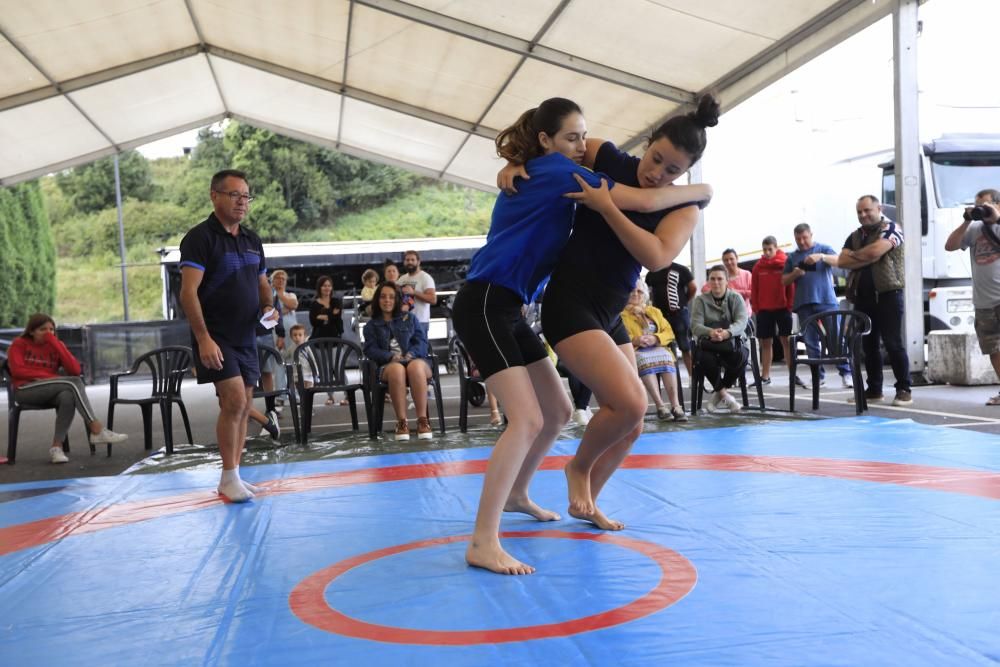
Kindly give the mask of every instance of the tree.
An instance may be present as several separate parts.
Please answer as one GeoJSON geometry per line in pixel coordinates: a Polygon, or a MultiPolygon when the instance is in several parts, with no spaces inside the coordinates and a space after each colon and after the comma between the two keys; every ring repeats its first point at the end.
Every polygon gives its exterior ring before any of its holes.
{"type": "MultiPolygon", "coordinates": [[[[116,206],[114,170],[114,157],[109,157],[62,173],[57,176],[57,183],[62,191],[70,200],[78,212],[89,213],[116,206]]],[[[148,201],[154,198],[156,192],[148,162],[138,151],[126,151],[120,155],[119,162],[122,196],[148,201]]]]}
{"type": "Polygon", "coordinates": [[[55,269],[52,234],[37,181],[6,189],[0,189],[0,246],[5,250],[0,256],[0,327],[22,327],[29,315],[35,312],[52,312],[55,299],[54,283],[55,269]]]}

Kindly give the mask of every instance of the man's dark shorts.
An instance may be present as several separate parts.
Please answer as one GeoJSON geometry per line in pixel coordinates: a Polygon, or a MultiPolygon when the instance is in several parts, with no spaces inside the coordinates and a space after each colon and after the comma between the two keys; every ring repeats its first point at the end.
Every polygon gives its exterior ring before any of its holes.
{"type": "Polygon", "coordinates": [[[223,354],[223,364],[221,370],[207,368],[201,363],[197,341],[192,338],[193,361],[198,384],[214,383],[234,377],[242,377],[246,387],[255,386],[260,376],[258,356],[256,346],[244,347],[237,347],[231,346],[224,342],[215,341],[223,354]]]}
{"type": "Polygon", "coordinates": [[[756,334],[758,339],[772,338],[776,335],[781,336],[790,336],[791,334],[793,321],[791,313],[784,309],[779,310],[774,310],[758,311],[756,314],[756,321],[757,329],[756,334]]]}
{"type": "Polygon", "coordinates": [[[663,314],[673,330],[676,342],[679,348],[683,352],[690,352],[690,313],[687,307],[671,313],[666,311],[663,314]]]}

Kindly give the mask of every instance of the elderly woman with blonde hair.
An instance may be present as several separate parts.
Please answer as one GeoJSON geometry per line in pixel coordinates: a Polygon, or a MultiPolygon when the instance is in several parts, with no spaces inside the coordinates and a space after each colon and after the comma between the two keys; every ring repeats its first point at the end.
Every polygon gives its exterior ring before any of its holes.
{"type": "Polygon", "coordinates": [[[663,420],[687,421],[687,417],[678,399],[677,372],[675,358],[667,347],[675,340],[672,329],[659,309],[649,304],[645,284],[640,281],[631,292],[628,303],[621,314],[623,324],[634,348],[638,373],[648,394],[656,406],[658,417],[663,420]],[[661,396],[657,381],[658,377],[662,382],[670,404],[669,409],[661,396]]]}

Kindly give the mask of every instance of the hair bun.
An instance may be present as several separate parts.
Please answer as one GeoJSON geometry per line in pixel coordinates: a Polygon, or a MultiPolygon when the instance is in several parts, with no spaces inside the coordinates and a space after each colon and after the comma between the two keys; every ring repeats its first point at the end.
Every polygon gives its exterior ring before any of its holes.
{"type": "Polygon", "coordinates": [[[717,99],[711,94],[705,94],[700,98],[697,110],[688,114],[688,115],[695,123],[704,128],[717,126],[720,113],[720,105],[717,99]]]}

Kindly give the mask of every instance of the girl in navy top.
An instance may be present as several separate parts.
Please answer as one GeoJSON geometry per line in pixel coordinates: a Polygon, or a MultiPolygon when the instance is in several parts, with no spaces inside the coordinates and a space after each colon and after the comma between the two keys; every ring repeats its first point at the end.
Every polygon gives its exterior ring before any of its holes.
{"type": "Polygon", "coordinates": [[[402,296],[397,286],[391,282],[384,282],[376,288],[372,301],[375,311],[363,330],[365,356],[379,364],[379,380],[387,383],[391,403],[398,420],[394,436],[397,441],[408,441],[410,436],[407,414],[406,390],[409,385],[417,417],[417,439],[432,439],[432,433],[427,410],[428,381],[432,374],[428,359],[428,342],[423,330],[412,315],[401,310],[402,296]]]}
{"type": "MultiPolygon", "coordinates": [[[[592,390],[602,408],[588,424],[577,453],[566,468],[570,500],[569,514],[608,530],[621,530],[624,525],[605,516],[595,503],[602,488],[627,455],[640,432],[648,401],[636,371],[635,353],[619,317],[642,266],[654,271],[669,265],[686,244],[698,220],[698,208],[690,203],[658,211],[623,213],[616,208],[605,187],[593,188],[581,181],[582,193],[569,195],[588,205],[577,210],[574,232],[556,265],[546,292],[542,314],[542,332],[568,370],[592,390]]],[[[673,190],[673,182],[699,160],[706,146],[705,128],[718,124],[719,104],[711,95],[704,95],[695,111],[666,120],[653,134],[641,159],[624,153],[608,141],[588,138],[583,164],[606,174],[616,182],[650,190],[673,190]]],[[[507,182],[515,169],[507,167],[507,182]]]]}
{"type": "MultiPolygon", "coordinates": [[[[515,196],[501,194],[496,201],[486,244],[473,256],[466,282],[454,300],[452,322],[490,390],[504,406],[509,425],[496,443],[485,477],[475,529],[466,554],[467,563],[500,573],[525,574],[534,570],[503,551],[498,536],[501,511],[524,512],[542,521],[559,519],[558,514],[541,508],[529,499],[528,487],[533,474],[569,418],[572,408],[543,346],[522,317],[521,309],[554,265],[571,232],[575,203],[563,195],[580,188],[576,181],[598,188],[602,178],[580,165],[586,155],[586,125],[579,106],[569,100],[554,97],[522,115],[515,124],[499,134],[496,141],[499,156],[523,165],[530,177],[515,196]]],[[[652,211],[685,202],[705,200],[712,194],[707,186],[649,190],[611,185],[600,189],[614,206],[652,211]]]]}

